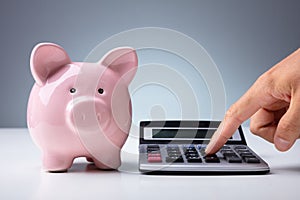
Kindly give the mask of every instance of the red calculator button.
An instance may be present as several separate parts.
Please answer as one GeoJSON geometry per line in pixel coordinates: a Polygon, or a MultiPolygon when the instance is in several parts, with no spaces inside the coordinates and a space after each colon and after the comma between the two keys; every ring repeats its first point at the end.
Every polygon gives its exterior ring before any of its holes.
{"type": "Polygon", "coordinates": [[[151,156],[149,157],[148,158],[148,162],[162,162],[161,156],[151,156]]]}
{"type": "Polygon", "coordinates": [[[161,157],[161,154],[159,153],[148,153],[148,157],[161,157]]]}

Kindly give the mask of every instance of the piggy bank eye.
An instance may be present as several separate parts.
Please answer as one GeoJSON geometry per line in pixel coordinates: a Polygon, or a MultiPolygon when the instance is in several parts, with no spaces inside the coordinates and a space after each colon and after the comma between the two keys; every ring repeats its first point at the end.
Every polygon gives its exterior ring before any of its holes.
{"type": "Polygon", "coordinates": [[[70,93],[75,93],[76,91],[76,89],[75,88],[71,88],[70,91],[70,93]]]}
{"type": "Polygon", "coordinates": [[[105,91],[101,88],[99,88],[98,91],[99,94],[103,94],[104,92],[105,91]]]}

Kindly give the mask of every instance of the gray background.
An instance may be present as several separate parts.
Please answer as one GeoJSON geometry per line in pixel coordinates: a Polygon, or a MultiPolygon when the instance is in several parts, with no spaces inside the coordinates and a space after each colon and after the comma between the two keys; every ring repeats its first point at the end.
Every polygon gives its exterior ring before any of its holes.
{"type": "Polygon", "coordinates": [[[259,75],[296,49],[300,47],[300,1],[294,0],[243,1],[239,0],[199,1],[137,1],[47,1],[33,0],[27,1],[1,0],[0,5],[0,42],[1,62],[0,85],[1,96],[0,113],[0,127],[26,127],[26,114],[27,100],[32,86],[34,82],[29,69],[29,57],[32,47],[37,43],[44,41],[49,41],[57,43],[63,46],[69,54],[72,60],[77,61],[83,60],[92,49],[99,43],[114,34],[133,28],[150,26],[170,28],[186,34],[198,41],[209,53],[219,68],[225,84],[228,106],[238,99],[250,86],[259,75]]]}

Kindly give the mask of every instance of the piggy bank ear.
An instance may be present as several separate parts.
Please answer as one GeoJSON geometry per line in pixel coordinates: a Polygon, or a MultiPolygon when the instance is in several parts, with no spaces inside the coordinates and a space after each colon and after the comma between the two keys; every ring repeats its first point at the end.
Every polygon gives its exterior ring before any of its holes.
{"type": "Polygon", "coordinates": [[[120,75],[126,82],[128,84],[131,82],[137,70],[138,62],[138,60],[136,52],[133,48],[127,47],[119,47],[121,48],[116,48],[107,53],[100,62],[101,62],[101,64],[108,67],[120,75]]]}
{"type": "Polygon", "coordinates": [[[62,67],[67,64],[71,63],[71,61],[69,57],[63,48],[58,45],[51,43],[41,43],[37,45],[36,45],[32,51],[30,59],[30,62],[31,72],[37,84],[41,86],[45,84],[47,80],[47,78],[53,74],[62,67]]]}

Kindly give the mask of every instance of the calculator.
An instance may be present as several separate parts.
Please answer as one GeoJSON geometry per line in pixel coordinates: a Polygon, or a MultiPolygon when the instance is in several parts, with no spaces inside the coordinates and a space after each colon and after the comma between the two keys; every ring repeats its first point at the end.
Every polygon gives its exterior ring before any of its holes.
{"type": "Polygon", "coordinates": [[[149,174],[188,174],[192,173],[209,174],[267,174],[270,170],[268,164],[247,145],[241,126],[238,129],[222,148],[216,153],[212,155],[206,155],[205,150],[206,146],[219,125],[221,121],[140,121],[139,169],[142,173],[149,174]]]}

